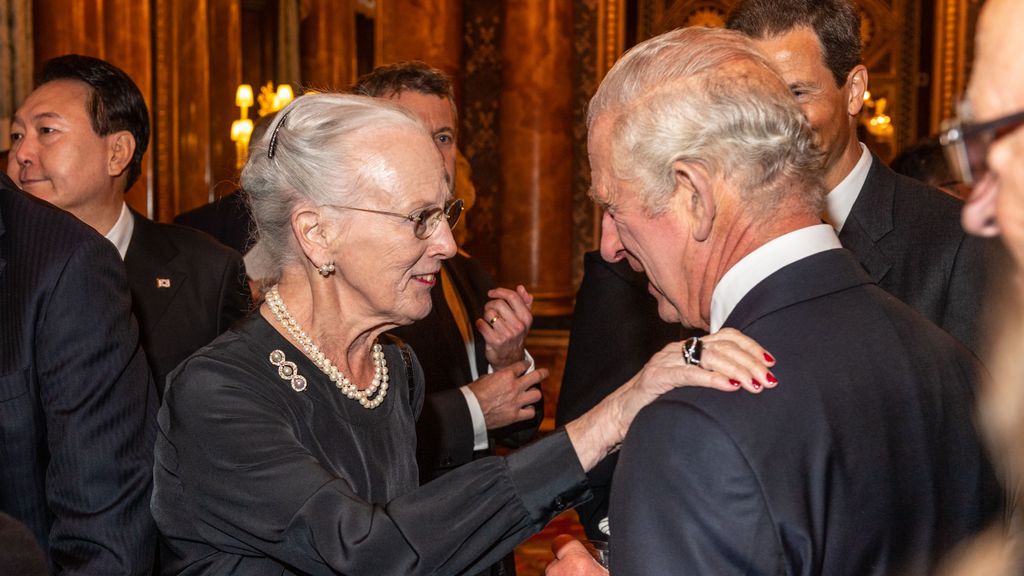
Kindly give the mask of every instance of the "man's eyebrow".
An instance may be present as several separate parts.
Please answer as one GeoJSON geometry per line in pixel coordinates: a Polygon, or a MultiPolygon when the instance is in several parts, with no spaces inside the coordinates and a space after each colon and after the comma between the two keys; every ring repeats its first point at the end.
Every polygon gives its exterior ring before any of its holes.
{"type": "MultiPolygon", "coordinates": [[[[43,119],[61,119],[63,116],[56,112],[49,112],[42,112],[34,115],[31,119],[31,121],[37,121],[43,119]]],[[[16,113],[12,119],[12,123],[17,122],[24,123],[27,121],[20,115],[16,113]]]]}
{"type": "Polygon", "coordinates": [[[594,187],[590,187],[587,194],[591,201],[598,205],[601,209],[606,210],[610,210],[612,207],[610,201],[607,199],[598,198],[596,189],[594,187]]]}

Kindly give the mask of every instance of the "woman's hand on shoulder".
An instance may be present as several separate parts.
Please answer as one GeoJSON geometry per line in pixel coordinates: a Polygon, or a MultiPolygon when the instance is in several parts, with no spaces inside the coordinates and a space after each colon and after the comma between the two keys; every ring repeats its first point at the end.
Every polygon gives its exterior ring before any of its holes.
{"type": "Polygon", "coordinates": [[[654,355],[636,375],[577,420],[565,426],[584,469],[588,470],[620,444],[633,420],[640,410],[666,392],[675,388],[697,386],[727,391],[735,391],[742,388],[754,393],[776,386],[779,382],[769,368],[775,364],[775,358],[755,341],[736,330],[727,328],[711,335],[670,344],[654,355]]]}
{"type": "Polygon", "coordinates": [[[657,396],[673,388],[689,386],[698,386],[730,391],[742,388],[753,393],[759,393],[766,388],[773,388],[779,382],[769,368],[775,364],[775,358],[754,340],[731,328],[724,328],[714,334],[669,344],[651,358],[633,380],[638,387],[657,396]]]}

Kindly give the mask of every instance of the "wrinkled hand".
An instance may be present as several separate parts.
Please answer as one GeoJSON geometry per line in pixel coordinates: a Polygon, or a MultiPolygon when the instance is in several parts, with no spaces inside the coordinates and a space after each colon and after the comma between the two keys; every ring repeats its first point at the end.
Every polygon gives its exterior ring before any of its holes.
{"type": "Polygon", "coordinates": [[[491,430],[533,418],[536,409],[531,405],[541,400],[542,394],[538,384],[549,375],[547,369],[538,369],[525,374],[531,364],[527,361],[519,361],[510,366],[483,376],[468,385],[479,403],[484,416],[487,430],[491,430]]]}
{"type": "Polygon", "coordinates": [[[697,386],[733,391],[743,388],[753,393],[774,387],[778,381],[768,368],[776,363],[774,358],[758,344],[735,329],[725,328],[714,334],[702,337],[703,349],[700,367],[687,364],[682,356],[682,342],[669,344],[651,358],[639,373],[606,398],[593,409],[566,426],[584,470],[588,470],[621,442],[637,413],[662,394],[674,388],[688,386],[697,386]]]}
{"type": "Polygon", "coordinates": [[[497,288],[489,291],[488,295],[491,299],[484,307],[483,318],[477,319],[475,324],[485,341],[485,355],[490,365],[496,370],[506,367],[524,359],[524,346],[526,336],[532,324],[532,309],[533,296],[520,284],[515,291],[504,288],[497,288]]]}
{"type": "Polygon", "coordinates": [[[552,544],[552,548],[555,558],[545,569],[545,576],[605,576],[609,574],[591,555],[580,541],[566,534],[556,536],[552,544]]]}

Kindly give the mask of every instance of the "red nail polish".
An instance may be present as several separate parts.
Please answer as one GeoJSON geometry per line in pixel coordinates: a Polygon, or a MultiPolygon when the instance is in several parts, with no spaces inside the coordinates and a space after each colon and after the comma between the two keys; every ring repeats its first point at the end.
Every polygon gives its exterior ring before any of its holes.
{"type": "Polygon", "coordinates": [[[738,387],[742,384],[739,381],[732,379],[729,380],[730,384],[731,384],[736,387],[738,387]]]}
{"type": "Polygon", "coordinates": [[[774,363],[775,362],[775,358],[770,354],[766,352],[765,351],[763,355],[765,359],[765,360],[770,363],[774,363]]]}
{"type": "Polygon", "coordinates": [[[762,388],[762,387],[761,383],[756,380],[752,380],[752,387],[756,390],[758,390],[762,388]]]}
{"type": "Polygon", "coordinates": [[[777,377],[773,377],[775,376],[769,372],[768,374],[767,372],[766,378],[768,382],[774,384],[778,383],[777,377]]]}

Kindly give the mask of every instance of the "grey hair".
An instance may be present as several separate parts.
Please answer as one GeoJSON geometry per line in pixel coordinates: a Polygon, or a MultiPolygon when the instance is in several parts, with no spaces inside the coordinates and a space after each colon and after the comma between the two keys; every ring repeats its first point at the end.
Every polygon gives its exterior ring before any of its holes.
{"type": "Polygon", "coordinates": [[[247,272],[265,286],[277,283],[287,265],[303,261],[305,256],[297,250],[291,228],[291,215],[295,208],[306,203],[320,206],[328,204],[353,205],[359,196],[376,191],[380,164],[363,152],[368,134],[389,129],[420,131],[429,140],[429,133],[419,120],[403,109],[380,99],[344,94],[321,93],[301,96],[281,111],[258,142],[254,142],[240,179],[254,222],[256,242],[246,257],[247,272]],[[272,157],[267,153],[272,141],[272,157]]]}
{"type": "Polygon", "coordinates": [[[639,184],[641,202],[651,215],[662,212],[675,190],[674,162],[694,162],[713,174],[725,175],[737,183],[748,210],[770,211],[797,192],[807,209],[819,213],[823,206],[825,190],[822,181],[823,156],[814,143],[811,128],[788,89],[768,60],[740,33],[718,29],[692,27],[672,31],[639,44],[624,55],[608,73],[587,109],[590,130],[598,118],[608,115],[612,120],[612,170],[616,177],[639,184]]]}

